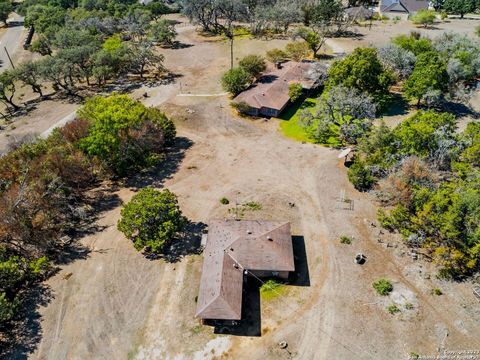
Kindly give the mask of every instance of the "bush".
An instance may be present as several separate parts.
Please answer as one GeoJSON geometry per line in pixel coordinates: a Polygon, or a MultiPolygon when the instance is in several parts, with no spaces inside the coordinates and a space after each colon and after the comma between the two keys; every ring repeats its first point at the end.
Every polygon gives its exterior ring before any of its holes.
{"type": "Polygon", "coordinates": [[[297,83],[292,83],[289,85],[288,94],[292,102],[294,102],[301,97],[303,92],[303,88],[301,84],[297,83]]]}
{"type": "Polygon", "coordinates": [[[226,197],[222,197],[220,200],[220,203],[224,205],[228,205],[230,202],[226,197]]]}
{"type": "Polygon", "coordinates": [[[266,56],[267,60],[273,63],[282,62],[286,61],[288,57],[286,53],[283,50],[279,49],[273,49],[268,51],[267,50],[266,56]]]}
{"type": "Polygon", "coordinates": [[[251,77],[256,77],[262,73],[266,68],[266,64],[264,58],[260,56],[256,55],[249,55],[240,60],[239,64],[240,68],[241,68],[247,72],[251,77]]]}
{"type": "Polygon", "coordinates": [[[340,242],[343,244],[349,244],[349,246],[352,242],[352,238],[348,236],[344,235],[340,236],[340,242]]]}
{"type": "Polygon", "coordinates": [[[244,101],[239,101],[241,102],[231,102],[231,106],[235,109],[241,114],[248,114],[252,109],[252,108],[249,104],[244,101]]]}
{"type": "Polygon", "coordinates": [[[388,308],[386,308],[389,313],[393,315],[402,311],[396,306],[398,305],[392,304],[388,306],[386,307],[388,308]]]}
{"type": "Polygon", "coordinates": [[[250,74],[242,68],[238,67],[229,70],[223,74],[222,79],[221,77],[222,86],[224,90],[230,93],[234,96],[238,95],[241,92],[247,89],[250,84],[252,79],[250,74]]]}
{"type": "Polygon", "coordinates": [[[296,42],[291,42],[287,44],[285,50],[289,58],[293,60],[294,61],[300,61],[304,59],[309,55],[310,49],[307,43],[302,41],[294,41],[296,42]]]}
{"type": "Polygon", "coordinates": [[[433,290],[432,288],[431,294],[434,295],[439,296],[443,295],[443,294],[442,290],[438,288],[434,288],[433,290]]]}
{"type": "Polygon", "coordinates": [[[393,292],[393,286],[389,280],[385,279],[382,278],[373,283],[372,285],[379,295],[384,296],[385,296],[389,295],[392,290],[393,292]]]}
{"type": "Polygon", "coordinates": [[[415,13],[412,17],[411,19],[413,23],[419,25],[423,25],[427,29],[428,25],[432,25],[434,22],[436,18],[436,12],[433,10],[423,9],[421,9],[415,13]]]}
{"type": "Polygon", "coordinates": [[[364,162],[357,158],[356,158],[353,163],[350,167],[348,171],[348,177],[349,181],[353,184],[356,189],[360,191],[366,191],[370,189],[375,182],[375,181],[370,170],[369,170],[364,162]]]}
{"type": "Polygon", "coordinates": [[[126,95],[115,94],[106,98],[98,96],[87,100],[86,104],[78,112],[79,118],[87,120],[90,125],[88,135],[79,141],[79,146],[87,154],[99,159],[116,175],[123,176],[146,167],[153,165],[152,160],[158,159],[160,154],[164,152],[166,145],[172,143],[176,134],[174,124],[162,113],[158,109],[147,108],[141,103],[130,98],[126,95]]]}
{"type": "Polygon", "coordinates": [[[4,292],[0,292],[0,324],[3,324],[11,320],[16,314],[20,303],[19,299],[15,297],[13,300],[8,300],[5,293],[4,292]]]}
{"type": "Polygon", "coordinates": [[[411,303],[405,303],[404,308],[405,306],[405,309],[409,310],[413,310],[414,308],[413,304],[411,303]]]}
{"type": "Polygon", "coordinates": [[[150,37],[153,41],[158,43],[162,45],[172,45],[177,35],[174,24],[170,20],[163,19],[151,25],[150,32],[150,37]]]}
{"type": "Polygon", "coordinates": [[[140,250],[144,249],[153,253],[162,253],[164,249],[173,239],[176,234],[182,230],[185,224],[185,220],[178,205],[176,196],[168,190],[159,191],[149,187],[141,190],[134,196],[130,202],[123,206],[121,213],[121,218],[118,223],[118,228],[127,237],[133,241],[135,249],[140,250]]]}

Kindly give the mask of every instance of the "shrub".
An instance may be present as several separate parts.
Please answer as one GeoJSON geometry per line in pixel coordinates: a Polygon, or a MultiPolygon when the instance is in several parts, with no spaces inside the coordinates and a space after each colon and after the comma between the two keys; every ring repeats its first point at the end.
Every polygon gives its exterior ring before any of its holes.
{"type": "Polygon", "coordinates": [[[383,278],[374,282],[372,285],[379,295],[384,296],[388,296],[393,289],[393,286],[389,280],[383,278]]]}
{"type": "Polygon", "coordinates": [[[348,171],[348,177],[349,181],[353,184],[356,189],[360,191],[366,191],[370,189],[375,182],[371,172],[363,161],[357,158],[356,158],[351,166],[348,171]]]}
{"type": "Polygon", "coordinates": [[[247,202],[242,206],[249,210],[253,211],[257,211],[262,209],[262,205],[261,204],[257,202],[251,201],[252,202],[247,202]]]}
{"type": "Polygon", "coordinates": [[[294,41],[296,42],[291,42],[287,44],[285,50],[289,58],[290,58],[294,61],[300,61],[306,58],[308,55],[310,51],[309,47],[307,43],[302,41],[294,41]]]}
{"type": "Polygon", "coordinates": [[[230,202],[226,197],[222,197],[220,200],[220,203],[224,205],[228,205],[230,202]]]}
{"type": "Polygon", "coordinates": [[[273,63],[282,62],[286,61],[288,57],[284,50],[278,49],[273,49],[268,51],[267,50],[266,56],[267,60],[273,63]]]}
{"type": "Polygon", "coordinates": [[[411,303],[407,303],[404,305],[405,309],[409,310],[413,310],[414,308],[413,304],[411,303]]]}
{"type": "Polygon", "coordinates": [[[421,25],[423,25],[427,29],[428,25],[432,25],[434,22],[436,18],[436,12],[433,10],[423,9],[421,9],[415,13],[411,18],[414,24],[421,25]]]}
{"type": "Polygon", "coordinates": [[[340,242],[343,244],[349,244],[349,246],[352,242],[352,238],[346,235],[342,235],[341,237],[340,235],[340,242]]]}
{"type": "Polygon", "coordinates": [[[116,175],[123,176],[134,171],[152,165],[151,160],[157,158],[159,154],[163,153],[167,144],[171,144],[176,134],[174,124],[162,113],[158,109],[147,108],[141,103],[130,98],[126,95],[115,94],[106,98],[98,96],[87,100],[86,104],[78,112],[79,118],[87,120],[90,124],[88,135],[79,141],[79,146],[86,154],[99,159],[116,175]]]}
{"type": "Polygon", "coordinates": [[[240,113],[242,114],[246,114],[250,112],[252,109],[252,108],[249,104],[244,101],[239,101],[241,102],[231,102],[231,106],[235,109],[240,113]]]}
{"type": "Polygon", "coordinates": [[[442,290],[438,288],[434,288],[435,289],[432,289],[431,293],[433,294],[431,295],[441,296],[443,294],[442,290]]]}
{"type": "Polygon", "coordinates": [[[289,85],[288,94],[292,102],[294,102],[301,97],[303,92],[303,88],[301,84],[299,83],[292,83],[289,85]]]}
{"type": "Polygon", "coordinates": [[[3,324],[11,320],[16,314],[20,303],[19,299],[15,297],[13,300],[9,300],[4,292],[0,292],[0,324],[3,324]]]}
{"type": "Polygon", "coordinates": [[[134,196],[130,202],[123,206],[121,213],[121,218],[118,223],[118,229],[134,242],[134,247],[138,250],[146,249],[148,251],[154,253],[161,253],[164,249],[173,239],[176,234],[182,230],[185,224],[185,220],[178,205],[176,196],[168,190],[159,191],[149,187],[141,190],[134,196]]]}
{"type": "Polygon", "coordinates": [[[151,25],[150,32],[150,38],[155,42],[157,42],[162,45],[173,45],[174,41],[177,34],[174,24],[170,21],[165,19],[161,19],[161,20],[151,25]]]}
{"type": "Polygon", "coordinates": [[[242,68],[238,67],[229,70],[225,73],[223,75],[221,79],[222,85],[225,91],[229,92],[234,96],[238,95],[241,92],[247,89],[251,82],[251,75],[246,71],[242,68]]]}
{"type": "Polygon", "coordinates": [[[386,308],[389,313],[393,315],[400,312],[401,310],[396,306],[398,305],[392,304],[390,305],[386,307],[388,308],[386,308]]]}
{"type": "Polygon", "coordinates": [[[258,55],[249,55],[240,60],[239,64],[240,68],[241,68],[247,72],[251,77],[256,77],[262,73],[266,68],[266,64],[264,58],[258,55]]]}

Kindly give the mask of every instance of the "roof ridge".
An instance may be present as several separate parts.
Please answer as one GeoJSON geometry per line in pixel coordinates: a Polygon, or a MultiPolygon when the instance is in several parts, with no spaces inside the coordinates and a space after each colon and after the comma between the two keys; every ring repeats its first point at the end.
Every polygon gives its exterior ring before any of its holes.
{"type": "MultiPolygon", "coordinates": [[[[288,225],[289,223],[290,222],[286,221],[282,223],[272,229],[259,234],[258,236],[255,236],[255,239],[266,236],[271,233],[278,230],[282,227],[288,225]]],[[[243,236],[239,236],[236,240],[232,242],[229,246],[233,246],[236,242],[240,240],[244,240],[246,238],[243,236]]],[[[223,251],[227,254],[232,258],[232,260],[238,263],[237,259],[231,256],[229,251],[224,251],[228,249],[227,248],[223,251]]],[[[278,243],[274,242],[272,244],[275,248],[276,251],[280,247],[281,250],[281,246],[278,243]]],[[[239,265],[243,267],[243,266],[240,262],[239,265]]]]}
{"type": "Polygon", "coordinates": [[[215,301],[219,298],[220,294],[218,294],[214,297],[206,304],[199,310],[198,309],[195,316],[197,317],[203,312],[215,301]]]}

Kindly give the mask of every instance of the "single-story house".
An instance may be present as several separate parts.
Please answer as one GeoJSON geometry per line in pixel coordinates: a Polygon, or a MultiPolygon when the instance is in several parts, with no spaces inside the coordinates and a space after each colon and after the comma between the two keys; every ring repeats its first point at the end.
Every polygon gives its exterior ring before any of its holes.
{"type": "Polygon", "coordinates": [[[244,280],[245,276],[264,277],[278,277],[287,280],[289,273],[295,271],[292,240],[289,222],[260,221],[214,220],[209,224],[207,241],[204,252],[204,258],[199,293],[197,302],[196,317],[205,320],[229,320],[234,321],[241,320],[242,310],[242,297],[244,280]]]}
{"type": "Polygon", "coordinates": [[[233,99],[233,103],[241,106],[241,112],[254,116],[278,117],[290,101],[289,92],[289,88],[290,84],[295,83],[301,84],[304,90],[310,90],[318,86],[322,77],[322,72],[318,70],[322,65],[317,62],[305,61],[300,62],[288,61],[269,68],[256,81],[251,87],[241,93],[233,99]]]}
{"type": "Polygon", "coordinates": [[[429,8],[429,0],[381,0],[380,2],[379,11],[382,16],[386,16],[390,18],[398,17],[403,20],[407,20],[409,16],[415,13],[420,10],[429,8]]]}

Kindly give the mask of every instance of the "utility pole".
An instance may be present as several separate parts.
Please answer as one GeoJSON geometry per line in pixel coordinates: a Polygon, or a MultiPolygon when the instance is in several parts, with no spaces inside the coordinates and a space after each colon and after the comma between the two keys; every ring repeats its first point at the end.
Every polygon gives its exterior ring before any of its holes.
{"type": "Polygon", "coordinates": [[[6,47],[4,47],[4,49],[6,53],[10,63],[13,69],[15,69],[15,67],[13,63],[9,53],[6,47]]]}

